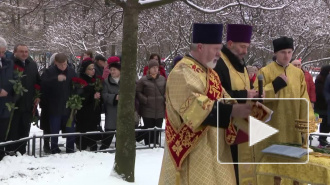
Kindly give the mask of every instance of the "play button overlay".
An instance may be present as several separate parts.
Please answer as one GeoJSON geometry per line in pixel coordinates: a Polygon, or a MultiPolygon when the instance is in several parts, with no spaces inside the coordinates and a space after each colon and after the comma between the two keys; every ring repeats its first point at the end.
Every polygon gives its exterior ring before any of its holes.
{"type": "Polygon", "coordinates": [[[252,146],[265,139],[279,132],[279,130],[274,128],[251,116],[249,116],[249,146],[252,146]]]}

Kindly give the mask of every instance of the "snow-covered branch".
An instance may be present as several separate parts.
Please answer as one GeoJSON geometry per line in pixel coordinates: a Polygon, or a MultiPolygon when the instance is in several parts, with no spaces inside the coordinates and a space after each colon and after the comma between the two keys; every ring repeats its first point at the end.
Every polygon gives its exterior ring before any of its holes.
{"type": "Polygon", "coordinates": [[[29,8],[25,7],[17,6],[11,5],[11,4],[6,2],[0,1],[0,7],[5,8],[5,7],[9,8],[7,7],[12,8],[26,10],[29,8]]]}
{"type": "Polygon", "coordinates": [[[141,4],[141,9],[143,10],[157,7],[168,4],[172,3],[176,1],[179,1],[177,0],[139,0],[139,4],[141,4]]]}
{"type": "Polygon", "coordinates": [[[242,6],[250,8],[258,9],[269,10],[279,10],[284,8],[288,5],[285,4],[281,6],[277,7],[266,7],[259,5],[251,5],[247,3],[243,2],[236,2],[228,4],[220,8],[212,10],[203,8],[197,5],[191,1],[189,0],[183,0],[183,2],[184,2],[188,5],[194,9],[202,12],[205,13],[209,14],[216,13],[223,11],[226,9],[237,6],[242,6]]]}

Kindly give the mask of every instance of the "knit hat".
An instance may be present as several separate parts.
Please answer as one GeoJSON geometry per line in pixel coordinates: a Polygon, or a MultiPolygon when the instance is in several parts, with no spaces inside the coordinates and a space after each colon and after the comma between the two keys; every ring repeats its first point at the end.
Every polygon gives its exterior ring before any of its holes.
{"type": "Polygon", "coordinates": [[[109,64],[109,69],[113,67],[119,70],[120,72],[121,68],[121,64],[118,62],[113,62],[109,64]]]}
{"type": "Polygon", "coordinates": [[[105,61],[106,61],[106,58],[103,56],[98,54],[98,55],[95,56],[95,61],[100,61],[98,60],[105,61]]]}
{"type": "Polygon", "coordinates": [[[84,74],[86,70],[89,65],[94,64],[93,60],[90,58],[85,58],[82,62],[80,70],[81,75],[82,74],[84,74]]]}
{"type": "Polygon", "coordinates": [[[278,51],[285,49],[290,49],[294,50],[293,41],[293,39],[291,38],[289,38],[285,36],[284,36],[282,37],[281,37],[277,39],[273,40],[274,53],[276,53],[278,51]]]}
{"type": "Polygon", "coordinates": [[[221,24],[207,24],[195,23],[193,24],[192,43],[213,44],[220,44],[222,43],[222,39],[223,25],[221,24]]]}
{"type": "Polygon", "coordinates": [[[107,62],[110,66],[110,64],[116,62],[120,62],[120,58],[116,56],[111,56],[113,57],[109,57],[107,61],[107,62]]]}
{"type": "Polygon", "coordinates": [[[249,43],[251,42],[252,30],[252,26],[248,25],[240,24],[228,24],[227,27],[227,43],[228,41],[237,42],[249,43]]]}
{"type": "Polygon", "coordinates": [[[150,61],[149,59],[148,66],[149,69],[155,66],[158,66],[159,68],[159,64],[157,60],[153,59],[151,59],[150,61]]]}

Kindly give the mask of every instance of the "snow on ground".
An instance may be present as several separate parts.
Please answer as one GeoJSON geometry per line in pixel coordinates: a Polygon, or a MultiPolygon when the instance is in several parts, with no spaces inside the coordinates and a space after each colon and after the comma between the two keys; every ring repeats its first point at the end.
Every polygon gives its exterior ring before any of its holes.
{"type": "MultiPolygon", "coordinates": [[[[0,185],[19,185],[23,184],[28,185],[73,185],[77,184],[82,185],[88,185],[92,184],[103,185],[127,185],[133,183],[127,183],[122,180],[110,175],[113,167],[115,154],[105,153],[96,153],[83,151],[70,154],[63,154],[49,155],[48,157],[36,158],[29,156],[5,157],[0,163],[0,185]]],[[[164,149],[158,148],[157,149],[137,150],[135,170],[135,184],[144,185],[153,185],[158,184],[158,180],[160,172],[161,164],[164,149]]]]}
{"type": "MultiPolygon", "coordinates": [[[[72,154],[65,154],[65,148],[61,147],[62,153],[60,154],[50,155],[42,153],[44,157],[39,157],[39,139],[37,139],[36,152],[38,157],[29,156],[27,155],[14,157],[6,156],[0,163],[0,185],[19,185],[23,184],[28,185],[77,185],[75,184],[84,185],[96,184],[99,185],[127,185],[133,183],[129,183],[110,175],[114,164],[115,153],[98,153],[86,151],[80,152],[78,151],[72,154]]],[[[158,184],[158,182],[164,149],[160,148],[148,149],[136,150],[135,179],[135,184],[140,185],[153,185],[158,184]]],[[[43,134],[43,131],[35,126],[31,126],[30,136],[34,135],[38,136],[43,134]]],[[[65,145],[66,140],[60,137],[59,138],[59,144],[65,145]]],[[[110,148],[114,148],[115,137],[110,147],[110,148]]],[[[104,126],[104,115],[102,115],[102,126],[104,126]]],[[[162,146],[164,142],[164,134],[162,134],[162,146]]],[[[144,145],[137,143],[137,147],[141,147],[144,145]]],[[[165,128],[165,124],[163,124],[163,128],[165,128]]]]}

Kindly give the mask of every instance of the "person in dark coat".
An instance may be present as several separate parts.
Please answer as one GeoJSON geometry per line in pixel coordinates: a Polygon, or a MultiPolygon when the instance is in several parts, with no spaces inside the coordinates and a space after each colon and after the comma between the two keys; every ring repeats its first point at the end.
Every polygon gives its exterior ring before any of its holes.
{"type": "MultiPolygon", "coordinates": [[[[3,57],[1,57],[0,60],[0,143],[5,141],[6,136],[6,132],[8,127],[10,117],[10,113],[6,105],[5,104],[7,103],[11,103],[13,100],[13,84],[9,82],[9,80],[13,80],[14,76],[13,71],[13,64],[11,61],[7,60],[3,57]]],[[[4,147],[0,147],[0,162],[5,155],[4,148],[4,147]]]]}
{"type": "Polygon", "coordinates": [[[103,74],[104,67],[107,65],[106,61],[107,61],[105,57],[101,55],[99,55],[99,54],[95,56],[95,75],[98,76],[102,76],[103,74]]]}
{"type": "MultiPolygon", "coordinates": [[[[47,69],[42,75],[42,79],[41,90],[45,98],[48,105],[48,110],[50,126],[50,130],[52,134],[58,134],[61,126],[65,126],[69,117],[70,113],[70,109],[66,108],[66,103],[73,92],[72,82],[72,78],[77,76],[73,68],[68,67],[66,54],[60,53],[55,56],[55,65],[47,69]]],[[[66,138],[66,152],[70,153],[74,152],[74,136],[70,136],[66,138]]],[[[51,137],[51,151],[53,154],[62,152],[61,151],[58,146],[58,137],[51,137]]],[[[70,133],[75,131],[75,125],[74,120],[70,127],[66,127],[66,132],[70,133]]]]}
{"type": "MultiPolygon", "coordinates": [[[[316,77],[315,84],[316,101],[314,105],[314,112],[318,113],[320,118],[322,118],[322,122],[320,125],[320,132],[323,133],[329,133],[330,131],[330,125],[328,124],[327,107],[327,102],[324,95],[325,83],[327,77],[330,71],[330,65],[326,65],[321,67],[321,69],[320,74],[316,77]]],[[[323,148],[330,143],[327,142],[327,137],[325,136],[319,136],[319,148],[323,148]]]]}
{"type": "MultiPolygon", "coordinates": [[[[35,90],[34,85],[36,84],[40,85],[40,76],[38,72],[37,64],[33,60],[29,59],[29,51],[27,46],[23,44],[19,44],[14,47],[14,56],[15,56],[13,60],[14,64],[24,69],[23,75],[25,75],[21,80],[22,86],[29,91],[23,93],[23,96],[15,96],[16,102],[16,107],[19,108],[15,110],[7,140],[18,140],[25,137],[29,137],[30,128],[33,115],[32,114],[34,106],[39,104],[40,98],[34,99],[35,94],[35,90]]],[[[26,147],[27,141],[9,145],[6,150],[15,152],[19,151],[22,155],[26,153],[26,147]]]]}
{"type": "MultiPolygon", "coordinates": [[[[159,65],[158,60],[150,60],[148,65],[149,71],[147,75],[142,77],[137,83],[136,92],[140,103],[139,104],[140,113],[143,119],[145,129],[157,127],[162,128],[163,119],[165,116],[165,92],[166,78],[158,73],[159,65]]],[[[149,139],[149,135],[145,134],[144,141],[147,146],[149,143],[154,141],[153,132],[150,136],[150,142],[149,139]]],[[[156,143],[158,143],[158,138],[159,134],[157,131],[156,138],[156,143]]]]}
{"type": "MultiPolygon", "coordinates": [[[[85,87],[84,87],[82,96],[86,99],[83,100],[83,107],[77,111],[76,118],[77,123],[76,124],[76,131],[82,133],[94,131],[98,131],[98,126],[101,121],[101,101],[95,108],[95,103],[97,99],[100,100],[100,92],[96,92],[93,85],[95,78],[95,66],[92,60],[87,58],[87,60],[85,59],[81,66],[81,70],[79,76],[89,84],[85,87]]],[[[96,144],[97,137],[91,135],[83,136],[80,144],[80,138],[76,138],[76,145],[78,149],[85,150],[87,149],[87,146],[89,146],[91,151],[97,150],[97,142],[96,144]],[[81,144],[81,149],[80,147],[81,144]]]]}
{"type": "MultiPolygon", "coordinates": [[[[48,107],[52,105],[49,105],[46,98],[45,97],[43,92],[41,92],[41,100],[39,105],[41,109],[40,122],[40,129],[43,130],[43,134],[45,135],[47,134],[51,134],[50,127],[49,114],[48,107]]],[[[44,144],[43,148],[45,153],[51,153],[50,144],[50,138],[48,137],[44,137],[44,144]]],[[[54,53],[50,58],[50,66],[47,68],[51,68],[53,66],[55,66],[55,56],[59,53],[54,53]]],[[[65,133],[66,127],[65,125],[61,125],[61,129],[62,133],[65,133]]],[[[72,64],[68,63],[68,67],[70,67],[73,69],[74,69],[72,64]]],[[[44,70],[46,70],[45,68],[44,70]]]]}
{"type": "MultiPolygon", "coordinates": [[[[114,62],[109,65],[110,74],[106,80],[104,82],[102,94],[102,97],[106,108],[105,121],[105,131],[115,131],[116,129],[117,117],[117,108],[119,99],[119,95],[120,77],[121,64],[116,62],[114,62]]],[[[108,148],[111,144],[114,134],[109,134],[111,135],[107,135],[103,136],[106,137],[103,141],[100,150],[102,150],[108,148]]]]}

